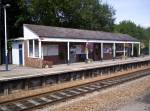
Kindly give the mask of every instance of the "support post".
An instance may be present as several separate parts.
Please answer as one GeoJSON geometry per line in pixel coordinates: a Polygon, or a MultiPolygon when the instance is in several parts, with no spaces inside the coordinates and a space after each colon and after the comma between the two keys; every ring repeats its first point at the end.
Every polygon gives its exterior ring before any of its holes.
{"type": "Polygon", "coordinates": [[[140,56],[141,51],[141,47],[139,42],[139,51],[138,55],[140,56]]]}
{"type": "Polygon", "coordinates": [[[70,42],[67,42],[67,59],[69,65],[70,62],[70,42]]]}
{"type": "Polygon", "coordinates": [[[131,55],[133,58],[134,52],[134,44],[132,43],[131,55]]]}
{"type": "Polygon", "coordinates": [[[86,58],[87,62],[89,58],[88,53],[89,55],[88,46],[88,41],[86,44],[86,58]]]}
{"type": "Polygon", "coordinates": [[[41,40],[39,40],[39,58],[42,58],[42,54],[41,47],[41,40]]]}
{"type": "Polygon", "coordinates": [[[28,58],[30,56],[29,51],[29,40],[27,40],[27,48],[28,58]]]}
{"type": "Polygon", "coordinates": [[[101,60],[103,60],[103,43],[101,43],[101,60]]]}
{"type": "Polygon", "coordinates": [[[115,59],[116,55],[116,45],[117,44],[113,43],[113,59],[115,59]]]}
{"type": "Polygon", "coordinates": [[[126,52],[125,43],[124,44],[124,58],[126,56],[126,52]]]}
{"type": "Polygon", "coordinates": [[[33,40],[33,57],[35,57],[35,40],[33,40]]]}
{"type": "Polygon", "coordinates": [[[6,71],[8,71],[8,54],[7,41],[7,28],[6,15],[6,6],[4,6],[4,17],[5,31],[5,62],[6,66],[4,67],[6,67],[6,71]]]}

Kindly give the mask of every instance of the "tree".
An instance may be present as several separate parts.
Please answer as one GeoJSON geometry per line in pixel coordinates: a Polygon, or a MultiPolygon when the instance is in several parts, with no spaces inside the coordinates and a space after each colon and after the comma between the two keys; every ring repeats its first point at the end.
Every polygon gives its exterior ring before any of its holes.
{"type": "MultiPolygon", "coordinates": [[[[9,3],[11,6],[10,8],[7,8],[7,29],[8,39],[17,37],[19,36],[18,29],[21,27],[17,27],[16,28],[15,23],[17,19],[18,14],[19,16],[20,11],[18,7],[18,4],[16,0],[0,0],[0,59],[1,57],[3,61],[4,57],[3,59],[4,51],[4,45],[5,47],[4,42],[4,14],[3,7],[4,5],[9,3]]],[[[0,63],[1,65],[1,60],[0,63]]]]}
{"type": "Polygon", "coordinates": [[[148,41],[150,38],[150,28],[148,28],[146,29],[140,26],[135,24],[134,22],[128,21],[126,21],[126,20],[121,22],[117,25],[115,25],[114,31],[118,33],[121,33],[128,34],[136,38],[142,42],[143,44],[144,42],[144,46],[141,47],[145,50],[146,49],[147,51],[148,47],[148,41]]]}
{"type": "Polygon", "coordinates": [[[7,4],[8,2],[11,6],[11,7],[7,9],[7,23],[8,35],[8,39],[15,38],[23,35],[22,25],[25,23],[29,23],[46,25],[57,26],[86,29],[94,30],[113,31],[114,19],[115,21],[114,16],[115,12],[113,8],[106,4],[102,4],[99,0],[0,0],[0,57],[1,59],[1,50],[4,53],[1,49],[4,49],[4,22],[3,17],[4,19],[3,10],[3,5],[7,4]]]}
{"type": "MultiPolygon", "coordinates": [[[[46,25],[57,26],[67,27],[76,28],[87,29],[91,30],[95,30],[112,31],[113,30],[114,20],[115,20],[114,17],[115,12],[113,8],[106,4],[102,4],[101,1],[97,0],[32,0],[26,5],[24,4],[26,4],[24,0],[21,0],[20,3],[20,7],[25,10],[30,16],[20,16],[21,18],[23,17],[22,21],[23,20],[27,22],[26,23],[30,22],[30,23],[46,25]],[[28,17],[29,18],[24,18],[26,17],[28,17]],[[24,8],[27,7],[29,8],[24,8]]],[[[24,15],[28,15],[26,14],[24,13],[24,15]]]]}
{"type": "Polygon", "coordinates": [[[147,39],[150,39],[150,27],[149,27],[145,29],[145,35],[147,39]]]}
{"type": "Polygon", "coordinates": [[[142,27],[138,25],[137,26],[134,22],[128,21],[123,21],[121,22],[117,25],[115,25],[115,30],[114,28],[115,32],[126,34],[128,34],[140,40],[144,40],[145,38],[145,29],[142,27]]]}

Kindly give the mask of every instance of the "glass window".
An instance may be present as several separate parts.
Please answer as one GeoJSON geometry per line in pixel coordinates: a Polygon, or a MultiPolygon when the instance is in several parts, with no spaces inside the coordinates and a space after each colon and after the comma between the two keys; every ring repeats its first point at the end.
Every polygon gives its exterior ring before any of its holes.
{"type": "Polygon", "coordinates": [[[38,40],[35,40],[35,57],[39,57],[39,45],[38,40]]]}
{"type": "Polygon", "coordinates": [[[29,40],[29,56],[33,57],[33,40],[29,40]]]}
{"type": "Polygon", "coordinates": [[[43,55],[46,56],[53,56],[58,55],[59,50],[58,45],[47,45],[43,46],[43,55]]]}

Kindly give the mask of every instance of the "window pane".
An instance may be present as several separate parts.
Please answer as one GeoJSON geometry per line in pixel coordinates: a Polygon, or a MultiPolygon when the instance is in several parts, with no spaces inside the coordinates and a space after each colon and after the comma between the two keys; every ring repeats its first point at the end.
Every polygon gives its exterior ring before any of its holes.
{"type": "Polygon", "coordinates": [[[59,47],[58,45],[44,45],[43,48],[43,55],[46,56],[53,56],[58,55],[59,50],[58,46],[59,47]]]}
{"type": "Polygon", "coordinates": [[[45,44],[43,47],[43,56],[47,56],[48,55],[47,50],[47,46],[45,44]]]}
{"type": "Polygon", "coordinates": [[[33,40],[29,40],[29,56],[31,56],[32,58],[33,54],[33,40]]]}
{"type": "Polygon", "coordinates": [[[35,57],[39,57],[39,45],[38,40],[35,40],[35,57]]]}
{"type": "Polygon", "coordinates": [[[48,50],[47,48],[48,52],[49,57],[50,56],[54,55],[58,55],[58,51],[59,53],[58,49],[58,45],[48,45],[48,50]]]}

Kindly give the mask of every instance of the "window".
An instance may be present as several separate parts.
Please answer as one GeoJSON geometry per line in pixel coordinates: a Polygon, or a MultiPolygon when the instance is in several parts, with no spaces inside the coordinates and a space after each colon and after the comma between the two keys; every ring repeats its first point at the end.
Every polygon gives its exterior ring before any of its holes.
{"type": "Polygon", "coordinates": [[[39,44],[38,40],[29,40],[29,57],[39,57],[39,44]]]}
{"type": "Polygon", "coordinates": [[[33,57],[33,40],[29,40],[29,56],[32,57],[33,57]]]}
{"type": "Polygon", "coordinates": [[[43,56],[51,56],[58,55],[59,51],[58,52],[58,48],[59,50],[58,45],[44,45],[43,48],[43,56]]]}
{"type": "Polygon", "coordinates": [[[35,40],[35,57],[39,57],[39,45],[38,40],[35,40]]]}

